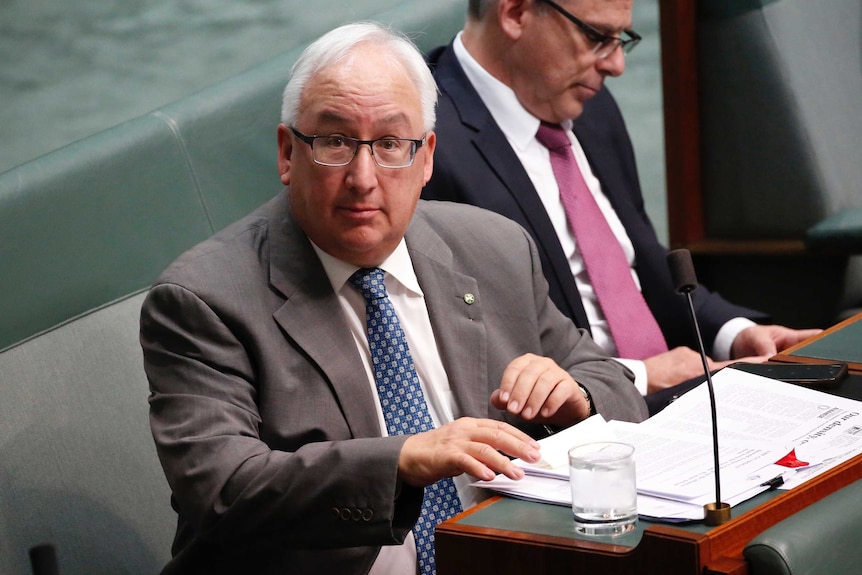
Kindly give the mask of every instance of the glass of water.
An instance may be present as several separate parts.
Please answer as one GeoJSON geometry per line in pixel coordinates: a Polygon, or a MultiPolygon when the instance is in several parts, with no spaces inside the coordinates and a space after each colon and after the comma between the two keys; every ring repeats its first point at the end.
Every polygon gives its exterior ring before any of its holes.
{"type": "Polygon", "coordinates": [[[586,535],[617,536],[633,530],[637,519],[637,500],[634,449],[632,445],[616,442],[595,442],[574,447],[569,450],[570,481],[572,496],[572,505],[576,531],[586,535]]]}

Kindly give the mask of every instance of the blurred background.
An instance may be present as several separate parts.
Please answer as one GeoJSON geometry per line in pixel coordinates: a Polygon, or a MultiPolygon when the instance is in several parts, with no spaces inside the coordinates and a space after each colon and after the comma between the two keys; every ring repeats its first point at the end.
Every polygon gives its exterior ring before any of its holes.
{"type": "MultiPolygon", "coordinates": [[[[0,13],[0,173],[54,149],[174,101],[252,67],[280,53],[308,31],[331,27],[355,19],[355,14],[367,14],[371,5],[383,11],[398,6],[398,0],[314,0],[314,10],[303,0],[67,0],[1,0],[0,13]]],[[[622,108],[633,138],[647,206],[661,239],[667,241],[663,130],[657,0],[634,0],[633,24],[645,40],[627,56],[627,73],[608,82],[622,108]]],[[[275,154],[275,126],[278,118],[273,118],[273,158],[275,154]]],[[[463,3],[466,11],[466,0],[432,0],[463,3]]]]}

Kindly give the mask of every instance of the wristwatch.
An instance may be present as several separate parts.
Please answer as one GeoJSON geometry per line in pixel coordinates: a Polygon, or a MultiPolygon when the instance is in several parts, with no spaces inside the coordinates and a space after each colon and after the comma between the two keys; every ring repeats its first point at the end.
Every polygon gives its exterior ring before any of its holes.
{"type": "MultiPolygon", "coordinates": [[[[578,386],[586,402],[589,409],[589,416],[595,415],[596,413],[595,409],[588,391],[582,386],[579,383],[578,386]]],[[[547,435],[551,436],[565,428],[546,424],[542,426],[547,435]]]]}
{"type": "Polygon", "coordinates": [[[583,395],[589,409],[589,417],[596,414],[595,408],[592,401],[589,393],[584,387],[579,384],[579,388],[583,395]]]}

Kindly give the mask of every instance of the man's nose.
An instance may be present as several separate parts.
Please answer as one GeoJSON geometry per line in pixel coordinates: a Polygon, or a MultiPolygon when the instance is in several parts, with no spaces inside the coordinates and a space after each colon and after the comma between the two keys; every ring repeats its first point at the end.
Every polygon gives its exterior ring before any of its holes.
{"type": "Polygon", "coordinates": [[[377,171],[378,167],[374,158],[371,146],[370,144],[359,144],[353,159],[348,166],[348,173],[349,183],[354,187],[365,190],[373,188],[376,183],[377,171]]]}
{"type": "Polygon", "coordinates": [[[618,47],[605,58],[597,60],[596,65],[597,69],[602,73],[609,76],[616,77],[622,75],[625,70],[626,65],[625,58],[625,54],[621,47],[618,47]]]}

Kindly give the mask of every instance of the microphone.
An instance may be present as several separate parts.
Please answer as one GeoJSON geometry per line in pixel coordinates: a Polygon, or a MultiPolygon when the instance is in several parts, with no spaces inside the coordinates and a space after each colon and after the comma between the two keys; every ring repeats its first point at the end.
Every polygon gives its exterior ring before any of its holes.
{"type": "Polygon", "coordinates": [[[705,524],[711,526],[723,524],[731,518],[730,505],[721,501],[720,488],[720,469],[717,422],[715,394],[701,333],[699,328],[691,295],[698,283],[689,250],[684,249],[679,249],[668,252],[667,260],[672,280],[676,291],[686,296],[689,306],[691,318],[698,344],[708,387],[710,402],[712,425],[715,483],[715,502],[704,505],[705,517],[705,524]]]}

